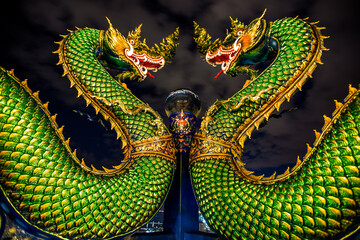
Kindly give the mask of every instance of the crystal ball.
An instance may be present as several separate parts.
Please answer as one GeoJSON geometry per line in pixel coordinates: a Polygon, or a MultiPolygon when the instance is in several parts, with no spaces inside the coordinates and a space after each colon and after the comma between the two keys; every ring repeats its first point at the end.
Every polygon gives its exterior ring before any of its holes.
{"type": "Polygon", "coordinates": [[[196,118],[199,114],[201,110],[201,103],[199,98],[196,94],[191,91],[187,89],[178,89],[178,90],[171,92],[165,101],[165,111],[168,117],[173,113],[176,112],[183,110],[184,111],[190,112],[196,116],[196,118]]]}

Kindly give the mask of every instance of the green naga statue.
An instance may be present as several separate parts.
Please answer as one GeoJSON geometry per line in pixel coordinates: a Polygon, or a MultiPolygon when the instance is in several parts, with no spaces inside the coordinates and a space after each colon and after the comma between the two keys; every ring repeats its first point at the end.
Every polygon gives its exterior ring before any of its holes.
{"type": "Polygon", "coordinates": [[[251,137],[251,133],[265,120],[298,90],[311,75],[317,64],[321,64],[320,58],[323,50],[327,50],[323,45],[324,38],[316,25],[297,18],[286,18],[268,23],[262,16],[246,26],[237,20],[231,19],[231,27],[223,41],[219,40],[212,41],[206,30],[195,23],[195,38],[199,51],[205,55],[205,60],[212,65],[221,65],[221,72],[233,77],[240,73],[249,73],[252,77],[243,88],[227,100],[216,101],[205,114],[199,131],[195,134],[190,153],[190,168],[193,186],[199,206],[208,223],[214,231],[225,239],[343,239],[359,228],[360,204],[360,135],[360,105],[359,90],[350,86],[349,94],[342,103],[335,101],[336,108],[331,117],[324,116],[325,122],[321,132],[315,131],[316,139],[312,147],[308,146],[308,150],[302,161],[298,159],[296,165],[282,174],[268,177],[254,175],[245,168],[242,156],[245,140],[251,137]],[[273,58],[273,62],[258,76],[249,66],[273,58]]]}
{"type": "MultiPolygon", "coordinates": [[[[296,18],[286,18],[268,23],[262,16],[246,26],[237,20],[231,19],[231,27],[224,40],[212,40],[206,30],[195,23],[195,40],[201,53],[205,54],[205,60],[212,65],[221,65],[221,72],[233,77],[240,73],[250,74],[251,80],[247,81],[242,89],[226,100],[216,101],[205,114],[199,130],[195,133],[190,150],[190,170],[194,191],[201,211],[212,229],[223,239],[339,239],[348,237],[359,228],[360,202],[360,175],[359,171],[360,151],[360,105],[359,90],[351,86],[349,94],[343,102],[336,102],[336,108],[332,117],[325,117],[325,124],[320,133],[315,130],[316,140],[302,160],[298,159],[296,165],[281,175],[267,177],[254,175],[245,168],[242,158],[244,143],[254,130],[299,89],[313,72],[321,57],[324,38],[315,24],[296,18]],[[249,66],[274,58],[272,63],[260,75],[249,66]]],[[[87,28],[74,31],[64,37],[57,52],[65,74],[81,96],[109,121],[121,141],[125,157],[113,168],[96,169],[76,157],[76,151],[71,151],[69,144],[47,107],[39,100],[37,92],[32,92],[24,81],[20,81],[12,71],[0,70],[0,164],[1,208],[27,229],[38,233],[39,237],[66,239],[111,239],[132,233],[151,219],[163,203],[171,184],[176,164],[176,148],[172,136],[162,121],[158,113],[134,96],[121,80],[127,79],[142,80],[153,71],[160,69],[174,56],[178,31],[165,38],[161,44],[150,48],[140,39],[140,27],[125,37],[111,26],[105,31],[87,28]],[[120,73],[115,79],[108,73],[107,68],[116,68],[120,73]]],[[[187,122],[181,114],[181,123],[187,122]]]]}
{"type": "Polygon", "coordinates": [[[48,235],[62,239],[110,239],[133,232],[149,221],[158,211],[165,199],[171,184],[175,167],[175,148],[171,135],[156,112],[133,95],[121,81],[125,78],[135,79],[141,81],[149,74],[149,70],[156,71],[162,68],[174,56],[177,45],[178,30],[164,39],[160,45],[149,48],[144,40],[140,42],[140,26],[125,37],[110,24],[109,30],[103,31],[89,28],[77,29],[64,37],[57,52],[65,74],[81,96],[90,104],[109,122],[121,140],[124,156],[112,169],[105,168],[101,169],[86,165],[84,161],[77,158],[76,151],[70,151],[69,140],[65,139],[55,120],[56,116],[49,113],[46,103],[41,103],[36,92],[32,92],[28,87],[26,81],[21,81],[14,76],[13,71],[0,70],[0,178],[3,208],[9,214],[14,215],[31,230],[36,229],[41,230],[43,236],[48,235]],[[106,70],[107,67],[118,69],[120,73],[115,80],[106,70]]]}

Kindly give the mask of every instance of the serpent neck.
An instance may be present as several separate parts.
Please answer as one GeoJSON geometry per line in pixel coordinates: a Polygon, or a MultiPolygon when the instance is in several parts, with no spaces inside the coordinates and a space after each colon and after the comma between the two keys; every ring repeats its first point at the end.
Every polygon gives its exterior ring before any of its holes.
{"type": "Polygon", "coordinates": [[[64,73],[70,80],[71,86],[75,86],[81,96],[109,121],[123,143],[125,159],[118,159],[118,165],[111,169],[99,170],[88,166],[76,157],[76,151],[72,152],[62,133],[62,128],[58,128],[55,117],[50,114],[46,104],[42,104],[37,93],[33,93],[27,86],[26,81],[21,82],[10,72],[0,69],[0,96],[2,100],[0,104],[1,117],[0,122],[0,179],[2,199],[8,204],[8,214],[17,213],[20,221],[28,229],[42,230],[40,234],[47,233],[53,238],[70,239],[110,239],[131,233],[150,220],[161,206],[170,187],[175,168],[174,159],[173,143],[157,114],[133,95],[125,86],[113,79],[96,58],[96,52],[100,39],[101,31],[86,28],[75,31],[64,37],[60,44],[60,48],[56,51],[60,56],[59,64],[63,65],[64,73]],[[12,134],[12,129],[16,129],[17,134],[12,134]]]}
{"type": "Polygon", "coordinates": [[[63,65],[64,71],[64,75],[68,76],[72,86],[76,87],[79,96],[82,95],[88,104],[92,104],[96,111],[101,113],[106,120],[109,120],[119,137],[128,141],[135,141],[149,138],[159,134],[162,135],[169,134],[163,124],[159,121],[160,116],[149,107],[132,94],[126,85],[114,79],[105,68],[101,65],[96,56],[96,52],[99,48],[102,36],[104,32],[96,29],[85,28],[73,32],[66,36],[60,43],[60,47],[58,51],[60,60],[59,63],[63,65]],[[151,115],[142,113],[147,112],[153,113],[151,115]]]}
{"type": "Polygon", "coordinates": [[[320,59],[323,46],[321,35],[316,27],[300,19],[286,18],[273,22],[270,35],[278,41],[279,49],[277,56],[267,69],[266,69],[256,78],[249,83],[242,89],[226,101],[219,101],[217,109],[208,112],[207,116],[204,117],[205,122],[203,126],[209,126],[207,132],[210,135],[218,139],[239,141],[241,145],[256,127],[257,128],[263,120],[268,118],[272,112],[280,107],[284,100],[289,99],[304,83],[311,74],[315,68],[316,64],[320,59]],[[210,122],[216,124],[207,124],[210,122]]]}

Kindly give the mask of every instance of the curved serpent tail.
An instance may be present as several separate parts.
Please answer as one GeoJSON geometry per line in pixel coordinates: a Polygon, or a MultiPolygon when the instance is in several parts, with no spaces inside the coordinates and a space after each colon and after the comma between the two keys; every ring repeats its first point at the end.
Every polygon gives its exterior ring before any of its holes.
{"type": "MultiPolygon", "coordinates": [[[[100,170],[87,165],[76,157],[76,152],[71,152],[69,145],[55,121],[55,115],[50,115],[46,104],[41,104],[37,93],[33,93],[27,86],[26,81],[20,82],[11,72],[0,69],[0,179],[3,207],[9,213],[17,215],[21,222],[26,222],[28,230],[40,230],[40,234],[63,239],[110,239],[133,232],[151,219],[162,205],[170,186],[175,168],[175,155],[174,144],[168,131],[160,120],[157,113],[134,96],[121,82],[115,81],[101,65],[96,55],[102,42],[101,36],[107,32],[86,28],[77,30],[64,37],[57,52],[60,56],[60,62],[72,84],[85,99],[90,104],[107,119],[122,141],[125,158],[111,169],[104,168],[100,170]]],[[[135,36],[139,32],[132,32],[131,36],[136,40],[135,36]]],[[[131,69],[133,75],[138,73],[131,69]]]]}
{"type": "Polygon", "coordinates": [[[232,76],[240,72],[249,72],[246,66],[242,66],[245,62],[266,60],[274,51],[276,56],[272,64],[261,74],[247,83],[245,87],[228,100],[216,102],[205,115],[200,131],[195,137],[192,147],[190,168],[194,190],[201,210],[212,229],[225,239],[337,239],[346,236],[359,227],[360,213],[360,135],[360,102],[359,91],[352,87],[348,96],[343,103],[336,102],[336,109],[331,119],[325,116],[325,124],[320,134],[316,132],[317,137],[313,148],[308,147],[308,152],[302,161],[299,160],[291,172],[289,168],[284,174],[268,177],[256,176],[245,168],[241,158],[245,141],[251,134],[270,114],[293,95],[295,91],[301,87],[320,61],[322,50],[326,50],[323,45],[323,37],[316,25],[297,18],[285,18],[268,24],[262,17],[254,20],[247,28],[236,20],[232,20],[232,30],[219,48],[219,39],[210,46],[205,30],[195,25],[198,43],[206,42],[209,53],[204,51],[204,46],[200,47],[210,64],[222,64],[224,73],[232,76]],[[256,43],[244,41],[252,38],[256,43]]]}

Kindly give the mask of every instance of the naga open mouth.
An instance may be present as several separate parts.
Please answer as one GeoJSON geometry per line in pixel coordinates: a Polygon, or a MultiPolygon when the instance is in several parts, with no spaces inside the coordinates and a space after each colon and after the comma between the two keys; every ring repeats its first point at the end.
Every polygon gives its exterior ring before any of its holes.
{"type": "Polygon", "coordinates": [[[222,73],[226,73],[228,70],[230,66],[237,58],[240,53],[240,52],[242,45],[239,41],[240,37],[239,39],[238,37],[230,49],[225,49],[224,50],[222,46],[219,47],[217,51],[213,53],[209,51],[206,55],[206,61],[210,64],[214,66],[222,64],[221,65],[221,71],[214,77],[217,78],[222,73]]]}
{"type": "Polygon", "coordinates": [[[155,72],[165,66],[165,60],[163,57],[153,58],[149,56],[145,53],[139,54],[134,53],[134,50],[131,44],[129,44],[130,48],[131,49],[125,49],[125,55],[134,65],[138,70],[138,71],[142,77],[142,81],[148,75],[153,78],[155,77],[148,72],[150,70],[154,72],[155,72]]]}

